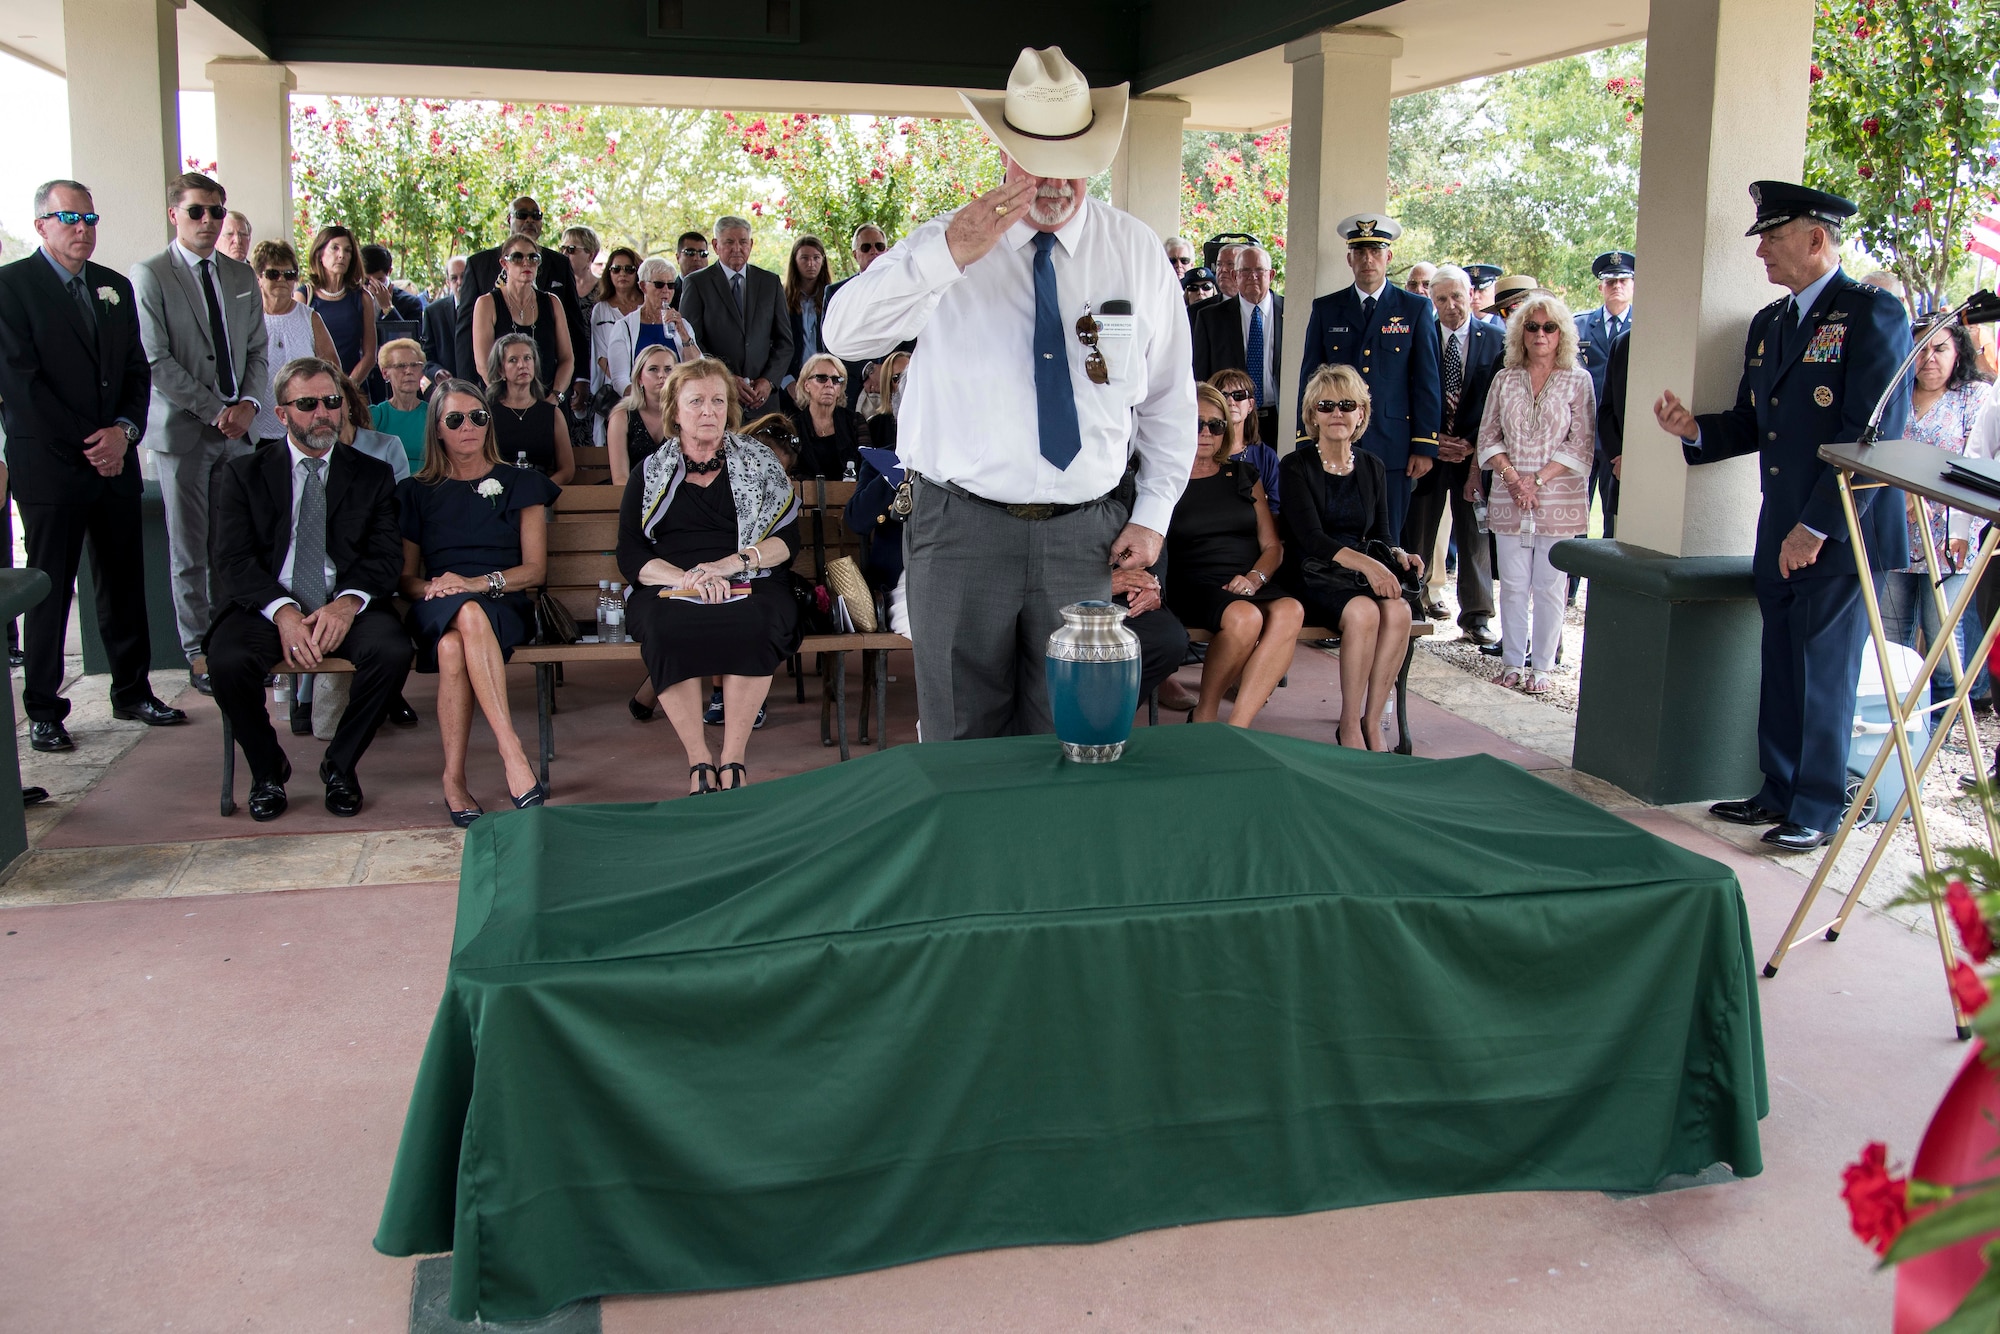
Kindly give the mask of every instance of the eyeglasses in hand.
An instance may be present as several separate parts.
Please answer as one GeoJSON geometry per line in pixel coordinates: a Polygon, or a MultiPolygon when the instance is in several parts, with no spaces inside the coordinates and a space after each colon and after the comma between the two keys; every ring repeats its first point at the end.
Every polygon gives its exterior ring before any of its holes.
{"type": "Polygon", "coordinates": [[[1101,327],[1087,307],[1085,312],[1076,323],[1076,332],[1080,342],[1089,349],[1085,362],[1086,375],[1093,384],[1102,385],[1108,384],[1108,366],[1098,347],[1098,338],[1101,327]]]}

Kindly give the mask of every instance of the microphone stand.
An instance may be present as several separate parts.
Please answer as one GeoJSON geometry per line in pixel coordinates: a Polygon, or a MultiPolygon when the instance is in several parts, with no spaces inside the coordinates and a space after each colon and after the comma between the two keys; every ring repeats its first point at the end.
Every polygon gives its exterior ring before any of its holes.
{"type": "Polygon", "coordinates": [[[1857,442],[1861,446],[1871,446],[1879,440],[1881,422],[1891,401],[1924,348],[1940,333],[1954,322],[1961,321],[1966,325],[2000,321],[2000,299],[1991,290],[1982,289],[1976,291],[1948,312],[1932,319],[1922,337],[1918,339],[1887,384],[1857,442]]]}

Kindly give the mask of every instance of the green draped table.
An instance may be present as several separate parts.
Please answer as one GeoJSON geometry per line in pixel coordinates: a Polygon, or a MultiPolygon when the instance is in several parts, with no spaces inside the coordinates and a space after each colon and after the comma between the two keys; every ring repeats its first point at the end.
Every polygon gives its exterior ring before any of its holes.
{"type": "Polygon", "coordinates": [[[1046,737],[909,746],[701,801],[547,808],[483,818],[467,836],[449,978],[417,1079],[375,1246],[393,1256],[452,1251],[452,1315],[520,1321],[592,1294],[689,1290],[810,1279],[991,1246],[1095,1241],[1146,1228],[1468,1192],[1568,1189],[1642,1191],[1723,1162],[1743,1177],[1761,1170],[1757,1122],[1768,1106],[1748,919],[1733,873],[1491,757],[1413,761],[1213,725],[1141,729],[1119,764],[1075,765],[1046,737]]]}

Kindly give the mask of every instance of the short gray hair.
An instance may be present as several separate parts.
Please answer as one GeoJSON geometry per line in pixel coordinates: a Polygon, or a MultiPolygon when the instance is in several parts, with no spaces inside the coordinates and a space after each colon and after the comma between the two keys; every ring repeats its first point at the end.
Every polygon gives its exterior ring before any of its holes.
{"type": "Polygon", "coordinates": [[[55,192],[59,189],[72,189],[94,199],[89,188],[78,181],[64,178],[59,178],[42,183],[34,193],[33,212],[37,217],[49,211],[48,205],[55,192]]]}
{"type": "Polygon", "coordinates": [[[887,240],[887,230],[875,222],[870,221],[862,223],[855,228],[850,238],[850,250],[857,248],[863,231],[875,231],[887,240]]]}
{"type": "Polygon", "coordinates": [[[754,234],[751,222],[741,217],[733,215],[722,215],[717,219],[712,233],[718,237],[722,232],[732,229],[740,229],[754,234]]]}
{"type": "Polygon", "coordinates": [[[283,364],[274,379],[273,388],[273,398],[281,404],[287,401],[292,385],[299,380],[324,375],[330,379],[338,391],[343,377],[338,367],[321,358],[308,356],[294,359],[283,364]]]}
{"type": "Polygon", "coordinates": [[[1162,247],[1170,250],[1176,246],[1185,247],[1192,255],[1196,249],[1193,243],[1183,236],[1176,235],[1166,238],[1162,247]]]}
{"type": "Polygon", "coordinates": [[[1470,277],[1462,267],[1448,263],[1437,266],[1430,281],[1434,293],[1439,286],[1461,286],[1469,293],[1471,289],[1470,277]]]}
{"type": "Polygon", "coordinates": [[[636,280],[642,284],[658,277],[663,277],[670,282],[679,277],[674,267],[668,260],[656,256],[643,260],[639,266],[636,280]]]}

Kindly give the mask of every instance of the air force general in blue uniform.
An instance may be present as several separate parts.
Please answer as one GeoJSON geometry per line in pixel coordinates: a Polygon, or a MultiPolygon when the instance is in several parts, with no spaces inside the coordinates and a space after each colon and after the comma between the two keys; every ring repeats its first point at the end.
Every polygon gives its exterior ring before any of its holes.
{"type": "MultiPolygon", "coordinates": [[[[1739,824],[1772,824],[1763,841],[1796,852],[1825,843],[1843,814],[1847,756],[1866,622],[1856,564],[1832,469],[1817,457],[1821,444],[1855,441],[1912,342],[1908,315],[1894,296],[1849,279],[1837,265],[1840,223],[1857,210],[1851,202],[1797,185],[1761,181],[1752,185],[1759,255],[1771,280],[1795,293],[1763,309],[1751,320],[1737,401],[1728,411],[1694,416],[1669,392],[1655,408],[1661,427],[1682,436],[1686,461],[1694,466],[1755,452],[1763,495],[1752,566],[1763,621],[1758,745],[1764,784],[1753,797],[1714,805],[1710,813],[1739,824]]],[[[1908,563],[1904,496],[1898,491],[1877,489],[1855,494],[1870,557],[1879,569],[1908,563]]],[[[1905,384],[1881,424],[1886,438],[1901,435],[1910,405],[1905,384]]]]}
{"type": "Polygon", "coordinates": [[[1321,364],[1343,363],[1358,368],[1369,388],[1372,408],[1360,446],[1384,462],[1388,485],[1388,533],[1401,534],[1413,483],[1435,464],[1441,408],[1440,351],[1435,312],[1429,299],[1386,282],[1392,242],[1400,233],[1400,226],[1381,214],[1356,214],[1337,223],[1337,230],[1348,242],[1348,261],[1356,282],[1312,302],[1299,381],[1299,418],[1303,420],[1304,388],[1321,364]]]}

